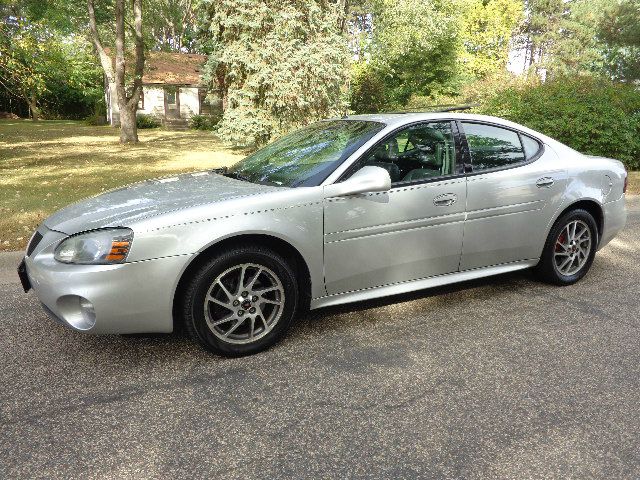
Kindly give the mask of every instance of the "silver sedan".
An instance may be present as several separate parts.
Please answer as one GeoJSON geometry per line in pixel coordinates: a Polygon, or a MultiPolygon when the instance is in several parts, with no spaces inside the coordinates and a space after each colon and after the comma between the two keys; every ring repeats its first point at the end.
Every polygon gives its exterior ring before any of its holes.
{"type": "Polygon", "coordinates": [[[533,267],[541,279],[560,285],[574,284],[587,273],[597,250],[607,244],[625,225],[626,172],[620,161],[585,156],[544,135],[502,119],[475,115],[442,113],[353,116],[319,122],[280,139],[229,168],[145,181],[73,204],[47,218],[32,237],[19,271],[25,290],[32,287],[46,310],[58,321],[74,329],[91,333],[169,332],[182,327],[205,348],[222,355],[252,354],[271,346],[286,333],[296,315],[304,310],[386,296],[533,267]]]}

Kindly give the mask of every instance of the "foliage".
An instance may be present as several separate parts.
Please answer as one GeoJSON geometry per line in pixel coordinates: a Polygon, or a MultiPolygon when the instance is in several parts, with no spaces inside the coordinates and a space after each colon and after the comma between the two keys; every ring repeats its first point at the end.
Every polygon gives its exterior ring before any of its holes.
{"type": "Polygon", "coordinates": [[[599,38],[603,43],[605,71],[613,78],[623,81],[631,82],[640,80],[640,3],[636,0],[625,0],[621,2],[613,3],[606,8],[598,32],[599,38]]]}
{"type": "Polygon", "coordinates": [[[387,103],[385,96],[385,86],[384,81],[372,65],[367,62],[358,62],[353,64],[351,73],[350,96],[350,108],[354,111],[360,113],[373,113],[378,112],[384,109],[387,103]]]}
{"type": "Polygon", "coordinates": [[[386,103],[392,108],[402,107],[407,104],[412,95],[430,96],[448,89],[457,72],[456,58],[457,42],[456,8],[453,2],[448,0],[380,0],[373,17],[374,30],[373,41],[371,48],[371,67],[374,75],[378,76],[384,84],[386,103]]]}
{"type": "Polygon", "coordinates": [[[525,125],[552,137],[583,153],[616,158],[624,162],[627,168],[636,169],[640,168],[640,93],[632,86],[613,83],[602,78],[587,76],[577,77],[558,77],[543,83],[517,85],[497,92],[478,109],[479,113],[500,116],[525,125]]]}
{"type": "Polygon", "coordinates": [[[598,51],[594,32],[600,18],[596,13],[610,0],[526,0],[525,5],[526,16],[522,30],[521,43],[526,52],[526,63],[536,74],[544,70],[546,77],[567,75],[594,70],[601,57],[598,51]]]}
{"type": "Polygon", "coordinates": [[[196,46],[196,18],[193,0],[156,0],[146,2],[145,21],[145,36],[146,44],[152,48],[165,51],[180,51],[194,53],[196,46]]]}
{"type": "Polygon", "coordinates": [[[190,128],[196,130],[213,131],[217,129],[218,125],[222,118],[222,114],[220,113],[209,115],[193,115],[190,120],[190,128]]]}
{"type": "Polygon", "coordinates": [[[136,118],[136,125],[138,129],[144,129],[157,128],[161,125],[160,121],[155,116],[146,114],[138,114],[136,118]]]}
{"type": "Polygon", "coordinates": [[[433,105],[438,99],[455,97],[465,83],[505,71],[513,34],[523,17],[523,0],[379,0],[368,5],[371,14],[356,16],[358,40],[354,42],[363,52],[352,70],[350,100],[352,110],[359,112],[373,112],[385,109],[410,109],[433,105]],[[362,40],[362,31],[369,34],[369,41],[362,40]],[[426,19],[420,22],[406,21],[415,18],[426,19]]]}
{"type": "Polygon", "coordinates": [[[70,35],[63,35],[52,29],[45,23],[31,21],[23,17],[7,17],[0,29],[0,86],[6,95],[19,99],[29,105],[32,115],[36,118],[42,113],[49,118],[62,117],[82,118],[92,110],[94,104],[101,95],[101,79],[87,43],[83,38],[70,35]]]}
{"type": "Polygon", "coordinates": [[[203,46],[209,53],[207,68],[208,77],[223,99],[224,116],[219,129],[220,137],[238,146],[261,145],[293,128],[343,112],[342,89],[346,82],[348,54],[346,41],[339,27],[343,11],[334,3],[321,0],[254,1],[202,0],[201,8],[203,46]]]}
{"type": "Polygon", "coordinates": [[[512,45],[513,34],[519,26],[524,17],[523,0],[461,0],[459,5],[461,14],[460,22],[461,52],[459,58],[463,72],[470,78],[484,78],[506,70],[509,52],[512,45]]]}

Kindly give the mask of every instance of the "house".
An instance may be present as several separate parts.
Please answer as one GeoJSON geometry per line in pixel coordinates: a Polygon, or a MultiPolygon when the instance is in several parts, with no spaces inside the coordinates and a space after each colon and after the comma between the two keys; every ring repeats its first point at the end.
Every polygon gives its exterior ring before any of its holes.
{"type": "MultiPolygon", "coordinates": [[[[211,103],[206,99],[207,89],[203,87],[202,74],[202,67],[207,59],[206,55],[202,55],[170,52],[148,52],[145,56],[145,66],[142,80],[143,86],[143,94],[139,102],[137,115],[143,114],[155,116],[166,124],[178,125],[187,123],[188,119],[194,115],[209,114],[218,106],[215,102],[211,103]]],[[[105,92],[105,97],[107,109],[107,121],[112,125],[119,125],[119,114],[114,82],[106,85],[105,92]]]]}

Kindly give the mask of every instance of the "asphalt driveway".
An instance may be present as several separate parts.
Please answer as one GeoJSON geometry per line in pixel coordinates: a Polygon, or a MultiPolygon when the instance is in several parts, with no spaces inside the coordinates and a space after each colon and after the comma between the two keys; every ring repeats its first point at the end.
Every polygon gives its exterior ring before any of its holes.
{"type": "Polygon", "coordinates": [[[23,295],[13,271],[18,255],[0,255],[0,478],[333,478],[525,478],[638,478],[640,472],[640,196],[630,199],[627,230],[598,254],[590,275],[574,287],[558,288],[535,282],[526,272],[378,301],[320,311],[300,320],[286,340],[271,351],[247,358],[229,360],[208,355],[179,335],[134,338],[84,336],[57,325],[42,312],[33,294],[23,295]]]}

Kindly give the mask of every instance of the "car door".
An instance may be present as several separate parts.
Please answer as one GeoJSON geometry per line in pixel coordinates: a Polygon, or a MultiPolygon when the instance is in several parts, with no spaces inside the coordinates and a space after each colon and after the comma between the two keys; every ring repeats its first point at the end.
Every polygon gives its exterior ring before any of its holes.
{"type": "Polygon", "coordinates": [[[566,170],[559,168],[555,152],[533,137],[503,126],[480,122],[464,121],[459,124],[465,157],[470,164],[467,186],[467,218],[465,223],[463,250],[460,269],[464,270],[538,258],[545,240],[547,224],[560,201],[560,196],[566,183],[566,170]]]}
{"type": "Polygon", "coordinates": [[[390,192],[361,194],[346,197],[326,198],[324,202],[324,249],[326,290],[329,295],[403,282],[458,271],[461,252],[466,195],[465,179],[463,175],[456,123],[449,121],[416,123],[395,132],[371,149],[346,172],[339,181],[347,178],[365,165],[379,166],[388,170],[393,181],[390,192]]]}

